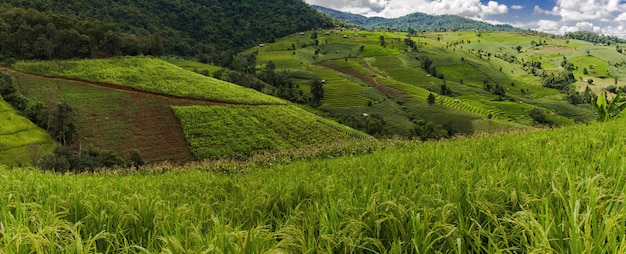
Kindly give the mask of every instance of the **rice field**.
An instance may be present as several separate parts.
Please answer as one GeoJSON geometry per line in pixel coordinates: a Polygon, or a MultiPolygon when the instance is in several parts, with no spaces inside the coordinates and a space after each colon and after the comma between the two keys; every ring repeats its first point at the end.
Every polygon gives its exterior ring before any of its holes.
{"type": "Polygon", "coordinates": [[[35,169],[0,167],[0,248],[6,253],[152,253],[156,252],[175,253],[422,253],[626,253],[624,195],[626,172],[624,118],[612,122],[463,138],[437,142],[400,141],[389,143],[370,154],[311,160],[260,166],[249,165],[242,170],[219,173],[208,171],[208,166],[199,165],[183,168],[155,167],[132,171],[119,170],[92,174],[56,174],[35,169]]]}
{"type": "Polygon", "coordinates": [[[7,103],[0,98],[0,164],[11,165],[30,165],[34,163],[45,154],[51,153],[55,146],[54,142],[48,133],[44,130],[38,127],[26,118],[20,115],[7,103]]]}

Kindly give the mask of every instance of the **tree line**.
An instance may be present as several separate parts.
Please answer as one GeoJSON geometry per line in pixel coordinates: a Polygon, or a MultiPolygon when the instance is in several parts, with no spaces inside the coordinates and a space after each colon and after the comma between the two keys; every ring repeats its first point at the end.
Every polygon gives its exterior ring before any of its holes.
{"type": "Polygon", "coordinates": [[[83,22],[99,22],[116,25],[122,33],[135,35],[141,38],[148,38],[152,35],[161,35],[164,53],[172,55],[194,56],[201,53],[210,53],[228,51],[232,54],[262,43],[271,42],[278,38],[300,31],[331,27],[333,20],[320,14],[300,0],[265,1],[249,0],[163,0],[158,1],[148,0],[99,0],[87,1],[65,0],[8,0],[14,7],[31,8],[50,16],[57,15],[67,15],[83,22]]]}
{"type": "Polygon", "coordinates": [[[12,6],[4,3],[0,8],[0,57],[6,61],[12,59],[38,59],[42,60],[53,59],[85,58],[104,57],[123,55],[159,55],[163,53],[163,38],[157,33],[144,36],[140,36],[123,32],[117,24],[98,21],[86,21],[62,14],[45,13],[32,9],[26,9],[12,6]]]}

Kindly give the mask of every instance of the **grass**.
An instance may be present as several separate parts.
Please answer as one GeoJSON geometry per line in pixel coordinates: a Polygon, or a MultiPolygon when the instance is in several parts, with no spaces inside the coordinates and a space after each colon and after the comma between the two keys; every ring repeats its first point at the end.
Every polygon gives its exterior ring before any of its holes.
{"type": "Polygon", "coordinates": [[[282,100],[263,94],[252,89],[245,88],[226,82],[201,75],[181,68],[162,60],[146,57],[122,57],[118,58],[93,60],[50,61],[38,62],[21,62],[14,65],[15,70],[45,76],[59,77],[124,86],[144,91],[177,96],[242,104],[285,104],[282,100]]]}
{"type": "Polygon", "coordinates": [[[0,98],[0,164],[11,165],[30,165],[38,160],[42,156],[53,151],[56,144],[46,131],[38,127],[26,118],[20,115],[7,103],[0,98]]]}
{"type": "Polygon", "coordinates": [[[188,107],[174,107],[174,112],[181,122],[184,134],[195,156],[200,159],[238,158],[243,159],[267,150],[275,150],[300,147],[349,140],[357,138],[368,139],[367,135],[309,113],[296,107],[288,106],[259,106],[255,107],[237,106],[192,106],[188,107]]]}
{"type": "Polygon", "coordinates": [[[368,155],[295,162],[264,167],[249,166],[243,173],[207,173],[202,166],[181,169],[153,168],[143,174],[119,171],[89,175],[62,175],[26,169],[0,167],[0,240],[3,251],[14,253],[42,252],[107,253],[161,252],[298,253],[312,252],[357,253],[365,252],[388,253],[624,253],[626,245],[622,238],[626,234],[624,196],[626,173],[623,118],[613,122],[458,139],[440,142],[394,142],[368,155]]]}

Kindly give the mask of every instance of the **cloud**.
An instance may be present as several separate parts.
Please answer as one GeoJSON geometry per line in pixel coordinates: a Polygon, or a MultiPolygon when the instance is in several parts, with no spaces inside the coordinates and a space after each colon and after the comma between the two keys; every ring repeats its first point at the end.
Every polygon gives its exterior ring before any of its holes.
{"type": "Polygon", "coordinates": [[[532,10],[533,18],[505,15],[511,10],[523,10],[526,6],[516,4],[509,6],[500,3],[501,0],[492,0],[487,2],[479,0],[304,0],[308,3],[319,5],[343,11],[360,14],[367,16],[378,16],[393,18],[419,12],[436,15],[452,14],[493,23],[507,23],[518,27],[537,30],[545,32],[561,34],[568,32],[586,30],[626,38],[626,1],[622,0],[550,0],[554,3],[554,7],[544,9],[536,4],[532,10]]]}
{"type": "Polygon", "coordinates": [[[509,9],[507,5],[501,4],[496,1],[490,1],[484,4],[479,0],[359,0],[355,1],[349,0],[305,0],[310,4],[314,4],[349,12],[356,13],[368,16],[380,16],[390,18],[395,18],[418,12],[437,15],[447,14],[451,14],[480,19],[483,19],[489,16],[507,14],[509,9]]]}

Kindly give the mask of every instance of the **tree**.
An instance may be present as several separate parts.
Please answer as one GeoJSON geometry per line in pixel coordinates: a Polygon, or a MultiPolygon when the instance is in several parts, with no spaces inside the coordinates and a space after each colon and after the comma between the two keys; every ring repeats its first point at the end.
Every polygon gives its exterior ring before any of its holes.
{"type": "Polygon", "coordinates": [[[133,149],[131,150],[130,151],[130,163],[132,167],[137,168],[140,166],[146,165],[140,154],[138,150],[134,149],[133,149]]]}
{"type": "Polygon", "coordinates": [[[432,105],[433,104],[436,102],[436,97],[431,93],[430,92],[427,98],[427,100],[428,104],[432,105]]]}
{"type": "Polygon", "coordinates": [[[321,106],[321,101],[324,97],[324,93],[323,84],[320,80],[314,80],[311,86],[311,92],[313,96],[312,100],[311,101],[312,106],[317,107],[321,106]]]}
{"type": "Polygon", "coordinates": [[[385,37],[381,35],[379,38],[379,42],[381,46],[386,47],[385,37]]]}

